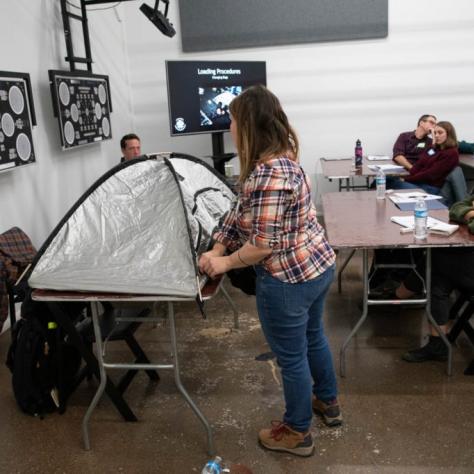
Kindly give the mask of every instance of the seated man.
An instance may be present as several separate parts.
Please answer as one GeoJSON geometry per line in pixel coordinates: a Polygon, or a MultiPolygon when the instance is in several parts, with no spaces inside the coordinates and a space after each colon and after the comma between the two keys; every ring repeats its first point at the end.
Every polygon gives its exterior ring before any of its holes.
{"type": "Polygon", "coordinates": [[[431,135],[436,124],[436,117],[433,115],[424,114],[419,118],[417,128],[413,131],[405,132],[400,134],[393,147],[393,160],[398,164],[409,170],[417,160],[420,154],[431,146],[432,140],[429,135],[431,135]]]}
{"type": "MultiPolygon", "coordinates": [[[[456,289],[472,293],[474,289],[474,247],[461,247],[463,248],[440,249],[434,249],[432,253],[431,309],[433,317],[443,332],[447,334],[450,305],[450,294],[456,289]]],[[[430,326],[429,342],[420,348],[408,351],[402,356],[403,360],[410,362],[421,362],[429,360],[446,360],[448,351],[446,346],[434,327],[430,326]]],[[[474,194],[464,200],[456,203],[450,209],[450,219],[460,223],[467,224],[470,232],[474,234],[474,194]]],[[[401,299],[406,299],[421,291],[419,278],[409,276],[396,291],[396,296],[401,299]]]]}
{"type": "Polygon", "coordinates": [[[136,134],[130,133],[131,134],[124,135],[120,141],[120,144],[122,153],[122,157],[120,161],[121,162],[127,161],[137,157],[141,155],[141,149],[140,138],[136,134]]]}

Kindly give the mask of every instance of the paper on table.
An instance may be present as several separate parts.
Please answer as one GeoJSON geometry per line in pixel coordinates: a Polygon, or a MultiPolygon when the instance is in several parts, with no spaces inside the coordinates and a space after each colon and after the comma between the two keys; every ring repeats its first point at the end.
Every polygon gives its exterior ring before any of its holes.
{"type": "Polygon", "coordinates": [[[442,199],[442,196],[430,194],[422,192],[416,191],[411,192],[401,193],[396,192],[389,194],[389,198],[395,203],[406,203],[415,201],[421,197],[425,200],[431,200],[442,199]]]}
{"type": "Polygon", "coordinates": [[[368,155],[367,158],[370,161],[375,161],[390,160],[390,157],[386,155],[368,155]]]}
{"type": "MultiPolygon", "coordinates": [[[[451,224],[447,223],[435,218],[428,216],[427,223],[428,232],[437,233],[448,236],[458,230],[459,226],[455,224],[451,224]]],[[[391,221],[413,231],[414,227],[414,216],[391,216],[391,221]]]]}
{"type": "Polygon", "coordinates": [[[391,164],[375,164],[373,165],[368,165],[368,168],[374,171],[376,171],[380,169],[385,172],[402,172],[406,169],[402,166],[391,164]]]}

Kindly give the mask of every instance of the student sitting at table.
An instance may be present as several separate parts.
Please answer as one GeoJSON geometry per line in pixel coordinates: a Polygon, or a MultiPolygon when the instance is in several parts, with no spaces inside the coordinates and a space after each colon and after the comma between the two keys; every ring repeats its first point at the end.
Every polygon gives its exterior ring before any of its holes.
{"type": "Polygon", "coordinates": [[[446,121],[442,121],[437,124],[434,130],[433,145],[424,151],[418,160],[409,170],[409,175],[402,177],[387,176],[387,189],[407,189],[420,188],[431,194],[438,194],[448,175],[459,163],[459,156],[457,146],[457,139],[455,130],[451,123],[446,121]]]}
{"type": "MultiPolygon", "coordinates": [[[[463,247],[459,248],[433,249],[432,254],[431,308],[432,315],[443,333],[447,333],[450,308],[450,295],[455,290],[459,290],[473,294],[474,290],[474,247],[463,247]]],[[[431,360],[447,360],[448,349],[434,327],[430,325],[430,334],[428,343],[420,348],[408,351],[402,356],[403,360],[410,362],[421,362],[431,360]]],[[[470,232],[474,234],[474,195],[471,196],[462,201],[455,203],[450,209],[449,215],[451,220],[467,225],[470,232]]],[[[400,299],[407,299],[422,291],[421,281],[412,273],[400,286],[395,292],[395,296],[400,299]]]]}
{"type": "Polygon", "coordinates": [[[436,119],[435,115],[425,114],[418,119],[417,127],[414,131],[404,132],[399,135],[393,147],[393,159],[398,165],[402,166],[409,171],[419,158],[422,152],[432,146],[432,140],[431,136],[436,125],[436,119]]]}

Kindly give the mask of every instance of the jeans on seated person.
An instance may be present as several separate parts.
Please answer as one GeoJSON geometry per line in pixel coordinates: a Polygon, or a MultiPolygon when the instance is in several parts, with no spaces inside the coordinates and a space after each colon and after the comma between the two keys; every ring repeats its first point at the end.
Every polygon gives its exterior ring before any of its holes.
{"type": "MultiPolygon", "coordinates": [[[[455,289],[466,292],[470,294],[474,291],[474,249],[470,248],[452,248],[448,249],[432,249],[431,309],[432,315],[438,325],[444,325],[448,322],[451,305],[450,295],[455,289]]],[[[411,274],[403,283],[406,288],[416,293],[422,292],[422,284],[415,274],[411,274]]],[[[423,258],[418,263],[418,269],[421,275],[425,275],[425,259],[423,258]]]]}
{"type": "Polygon", "coordinates": [[[337,385],[331,352],[325,335],[322,321],[325,298],[334,277],[335,269],[334,265],[314,279],[294,284],[281,281],[275,278],[260,265],[256,266],[257,280],[256,293],[258,313],[263,331],[272,351],[276,354],[278,363],[281,369],[286,409],[283,421],[296,431],[305,432],[309,429],[312,418],[312,394],[326,403],[337,398],[337,385]]]}
{"type": "Polygon", "coordinates": [[[392,176],[386,176],[386,188],[389,189],[422,189],[426,192],[430,194],[440,194],[440,188],[424,183],[414,183],[408,182],[403,180],[398,177],[392,176]]]}

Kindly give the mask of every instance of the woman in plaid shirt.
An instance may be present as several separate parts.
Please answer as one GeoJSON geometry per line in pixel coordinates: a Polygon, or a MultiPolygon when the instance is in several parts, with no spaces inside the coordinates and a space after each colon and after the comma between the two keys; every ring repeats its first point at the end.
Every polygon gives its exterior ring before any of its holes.
{"type": "Polygon", "coordinates": [[[265,448],[305,456],[313,455],[314,449],[310,428],[313,409],[330,426],[341,425],[342,419],[337,401],[337,384],[330,350],[323,330],[322,319],[325,296],[333,279],[335,268],[335,255],[325,238],[323,229],[317,221],[307,178],[298,161],[298,140],[277,98],[263,86],[255,86],[246,90],[231,102],[231,134],[239,155],[241,192],[218,232],[214,234],[215,243],[212,250],[203,254],[199,262],[199,269],[213,278],[231,269],[254,265],[257,275],[256,295],[258,313],[264,334],[281,367],[286,409],[282,421],[272,422],[271,428],[260,430],[259,441],[265,448]]]}

